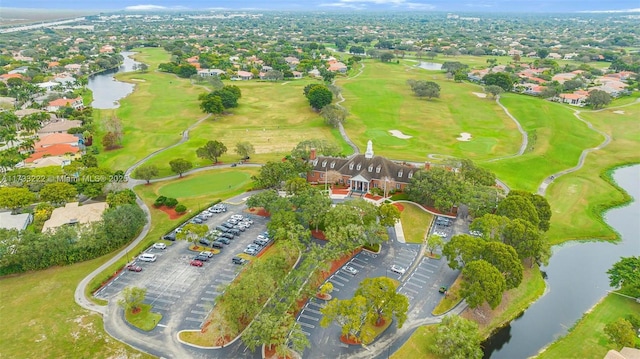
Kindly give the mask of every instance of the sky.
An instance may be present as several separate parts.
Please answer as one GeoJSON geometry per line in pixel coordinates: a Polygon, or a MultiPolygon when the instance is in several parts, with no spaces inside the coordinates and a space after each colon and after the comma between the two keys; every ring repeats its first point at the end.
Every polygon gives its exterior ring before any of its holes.
{"type": "Polygon", "coordinates": [[[0,7],[15,8],[101,10],[108,11],[142,9],[193,10],[221,9],[236,10],[289,10],[328,11],[332,10],[353,11],[421,11],[465,12],[508,12],[539,13],[550,12],[554,13],[567,12],[613,12],[633,10],[640,13],[640,0],[616,0],[612,1],[594,0],[111,0],[107,1],[89,0],[0,0],[0,7]]]}

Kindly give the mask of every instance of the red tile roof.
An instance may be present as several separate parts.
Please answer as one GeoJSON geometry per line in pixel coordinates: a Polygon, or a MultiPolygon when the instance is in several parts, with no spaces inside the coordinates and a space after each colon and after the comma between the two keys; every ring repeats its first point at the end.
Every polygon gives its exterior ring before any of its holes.
{"type": "Polygon", "coordinates": [[[54,145],[59,144],[67,144],[74,143],[78,142],[78,138],[70,134],[64,133],[54,133],[44,136],[42,136],[40,141],[36,142],[35,145],[36,151],[40,148],[54,145]]]}
{"type": "Polygon", "coordinates": [[[74,154],[79,152],[79,148],[70,145],[65,143],[66,144],[57,144],[42,148],[37,149],[37,151],[27,158],[24,162],[31,163],[38,159],[42,158],[46,156],[59,156],[63,155],[67,153],[72,153],[74,154]]]}
{"type": "Polygon", "coordinates": [[[73,99],[67,99],[63,98],[52,101],[49,102],[49,106],[62,107],[73,104],[74,102],[78,101],[82,101],[82,99],[80,96],[79,98],[73,99]]]}

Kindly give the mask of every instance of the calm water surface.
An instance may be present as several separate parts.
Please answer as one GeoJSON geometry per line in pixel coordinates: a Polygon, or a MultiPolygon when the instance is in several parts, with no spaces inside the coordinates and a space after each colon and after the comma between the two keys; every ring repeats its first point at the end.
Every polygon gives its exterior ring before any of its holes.
{"type": "Polygon", "coordinates": [[[113,109],[119,107],[118,101],[133,92],[134,88],[134,84],[126,83],[115,80],[114,76],[116,73],[133,71],[133,65],[139,63],[128,57],[134,52],[123,52],[119,53],[124,57],[124,62],[119,68],[104,72],[90,77],[88,83],[88,87],[93,91],[94,99],[91,106],[98,109],[113,109]]]}

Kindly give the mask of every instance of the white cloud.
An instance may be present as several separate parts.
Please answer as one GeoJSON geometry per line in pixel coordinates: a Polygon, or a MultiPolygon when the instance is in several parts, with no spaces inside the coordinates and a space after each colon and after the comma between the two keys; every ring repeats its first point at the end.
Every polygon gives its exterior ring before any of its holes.
{"type": "Polygon", "coordinates": [[[394,8],[402,8],[416,10],[432,10],[436,8],[434,5],[414,2],[408,2],[405,0],[339,0],[339,2],[329,3],[325,3],[318,5],[325,7],[337,7],[344,8],[365,9],[368,4],[373,5],[388,5],[394,8]]]}
{"type": "Polygon", "coordinates": [[[135,5],[133,6],[129,6],[125,7],[125,10],[164,10],[168,8],[164,6],[154,5],[135,5]]]}
{"type": "Polygon", "coordinates": [[[585,13],[623,13],[640,12],[640,8],[634,8],[636,9],[617,10],[602,10],[584,11],[580,11],[578,12],[585,13]]]}
{"type": "Polygon", "coordinates": [[[366,8],[362,5],[353,4],[349,4],[344,2],[337,2],[335,3],[323,3],[318,5],[318,6],[323,7],[330,7],[347,8],[359,10],[366,8]]]}

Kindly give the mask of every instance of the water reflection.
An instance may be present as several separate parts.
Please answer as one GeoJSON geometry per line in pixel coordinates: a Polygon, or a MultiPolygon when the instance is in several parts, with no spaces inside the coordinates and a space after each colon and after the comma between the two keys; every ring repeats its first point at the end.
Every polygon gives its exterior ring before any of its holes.
{"type": "Polygon", "coordinates": [[[134,65],[138,63],[129,57],[134,52],[121,52],[124,59],[123,64],[117,69],[110,70],[90,77],[88,83],[88,87],[93,93],[94,100],[90,106],[99,109],[113,109],[119,107],[119,100],[133,92],[134,88],[134,84],[126,83],[115,80],[114,75],[120,72],[128,72],[133,71],[134,65]]]}

